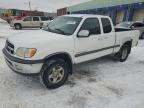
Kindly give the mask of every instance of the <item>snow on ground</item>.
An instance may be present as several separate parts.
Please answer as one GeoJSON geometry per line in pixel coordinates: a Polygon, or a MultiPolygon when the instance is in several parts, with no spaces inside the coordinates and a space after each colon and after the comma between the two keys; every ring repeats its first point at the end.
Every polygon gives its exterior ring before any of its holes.
{"type": "MultiPolygon", "coordinates": [[[[101,58],[75,66],[75,69],[73,75],[69,77],[69,79],[65,85],[57,89],[53,90],[49,90],[40,84],[37,77],[27,77],[16,74],[9,69],[6,65],[1,51],[4,46],[5,39],[0,39],[0,108],[59,108],[116,108],[144,108],[144,40],[140,41],[138,46],[132,49],[131,54],[126,62],[122,63],[115,60],[110,57],[105,57],[101,58]]],[[[9,30],[8,26],[5,31],[9,30]]],[[[15,30],[10,30],[13,31],[15,30]]]]}
{"type": "Polygon", "coordinates": [[[0,23],[6,23],[6,21],[0,18],[0,23]]]}

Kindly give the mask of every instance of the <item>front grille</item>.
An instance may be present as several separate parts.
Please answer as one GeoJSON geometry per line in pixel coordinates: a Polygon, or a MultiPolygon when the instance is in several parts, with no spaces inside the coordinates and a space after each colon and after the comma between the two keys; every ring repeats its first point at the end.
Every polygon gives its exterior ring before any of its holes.
{"type": "Polygon", "coordinates": [[[5,47],[7,51],[11,54],[14,54],[14,45],[7,40],[6,39],[6,43],[5,47]]]}

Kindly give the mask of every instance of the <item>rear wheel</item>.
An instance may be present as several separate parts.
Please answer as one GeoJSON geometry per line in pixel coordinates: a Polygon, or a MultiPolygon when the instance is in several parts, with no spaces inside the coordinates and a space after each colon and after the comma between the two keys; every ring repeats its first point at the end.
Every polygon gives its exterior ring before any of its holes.
{"type": "Polygon", "coordinates": [[[129,55],[131,48],[131,47],[127,45],[123,45],[120,51],[118,51],[120,52],[115,55],[118,57],[118,58],[120,62],[122,62],[126,61],[129,55]]]}
{"type": "Polygon", "coordinates": [[[54,58],[56,59],[51,59],[46,62],[42,70],[41,75],[40,77],[42,82],[46,87],[50,89],[54,89],[59,87],[63,85],[66,81],[68,77],[69,72],[68,71],[68,66],[66,62],[62,59],[58,58],[54,58]]]}
{"type": "Polygon", "coordinates": [[[16,24],[14,25],[16,30],[20,30],[22,28],[20,24],[16,24]]]}
{"type": "Polygon", "coordinates": [[[141,36],[141,39],[144,39],[144,31],[141,36]]]}
{"type": "Polygon", "coordinates": [[[40,29],[44,28],[43,27],[43,23],[40,23],[40,29]]]}

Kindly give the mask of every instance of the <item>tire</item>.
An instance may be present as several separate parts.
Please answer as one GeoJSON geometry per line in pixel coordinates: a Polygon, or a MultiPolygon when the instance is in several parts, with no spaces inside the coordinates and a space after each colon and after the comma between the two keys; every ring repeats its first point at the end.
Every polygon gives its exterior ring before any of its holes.
{"type": "Polygon", "coordinates": [[[127,59],[130,53],[131,49],[131,47],[127,45],[123,45],[119,52],[116,54],[117,57],[120,62],[125,62],[127,59]]]}
{"type": "Polygon", "coordinates": [[[61,86],[65,83],[67,79],[69,74],[68,67],[67,63],[62,59],[58,58],[53,58],[55,59],[51,59],[49,60],[45,63],[41,72],[40,78],[43,84],[49,89],[53,89],[57,88],[61,86]]]}
{"type": "Polygon", "coordinates": [[[142,33],[140,38],[143,39],[144,39],[144,32],[142,33]]]}
{"type": "Polygon", "coordinates": [[[14,25],[16,30],[20,30],[22,28],[20,24],[16,24],[14,25]]]}
{"type": "Polygon", "coordinates": [[[40,29],[44,28],[43,27],[43,23],[40,23],[40,29]]]}

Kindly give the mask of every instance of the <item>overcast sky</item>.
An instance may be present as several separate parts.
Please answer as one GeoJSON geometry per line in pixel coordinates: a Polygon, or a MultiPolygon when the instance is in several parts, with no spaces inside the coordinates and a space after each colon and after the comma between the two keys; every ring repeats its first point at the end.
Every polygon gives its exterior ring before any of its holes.
{"type": "Polygon", "coordinates": [[[31,4],[32,10],[36,10],[36,9],[41,11],[56,12],[57,9],[60,8],[76,4],[88,1],[91,1],[89,0],[0,0],[0,7],[6,8],[10,8],[23,9],[29,9],[28,6],[28,1],[31,1],[31,4]]]}

